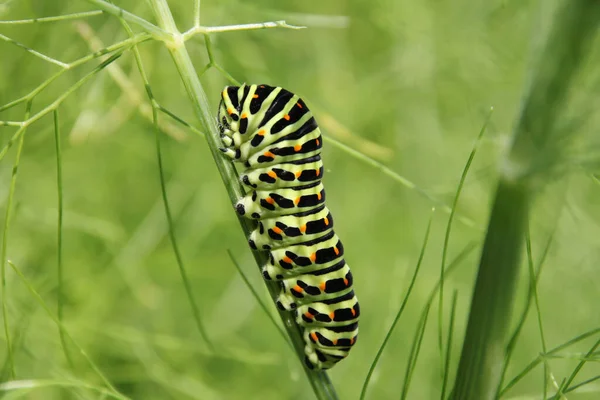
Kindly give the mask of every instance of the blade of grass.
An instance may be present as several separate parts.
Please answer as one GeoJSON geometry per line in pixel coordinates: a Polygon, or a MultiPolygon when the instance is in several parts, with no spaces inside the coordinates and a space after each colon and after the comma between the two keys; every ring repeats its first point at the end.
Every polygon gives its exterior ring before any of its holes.
{"type": "Polygon", "coordinates": [[[383,352],[404,310],[410,296],[420,269],[427,245],[429,237],[432,220],[434,212],[434,209],[433,209],[428,222],[423,242],[416,266],[407,290],[400,307],[382,343],[379,348],[377,353],[371,365],[366,377],[361,391],[360,398],[362,400],[365,398],[367,389],[372,375],[383,352]]]}
{"type": "MultiPolygon", "coordinates": [[[[534,268],[533,258],[531,246],[531,235],[529,226],[529,222],[527,225],[525,234],[526,244],[526,250],[530,280],[530,290],[533,296],[533,301],[535,305],[538,325],[542,347],[542,353],[547,354],[547,348],[543,328],[542,318],[537,289],[537,279],[533,279],[536,275],[534,268]]],[[[547,398],[547,382],[549,371],[547,362],[544,362],[543,389],[543,398],[547,398]]]]}
{"type": "MultiPolygon", "coordinates": [[[[443,375],[445,370],[445,365],[447,361],[444,356],[443,345],[443,336],[444,288],[444,272],[453,220],[457,209],[459,199],[471,165],[491,118],[493,111],[493,106],[489,111],[480,130],[464,167],[456,190],[446,228],[442,253],[442,260],[440,268],[440,280],[441,284],[439,293],[438,314],[438,347],[441,357],[440,357],[442,365],[441,370],[443,375]]],[[[445,393],[445,377],[442,393],[445,393]]]]}
{"type": "MultiPolygon", "coordinates": [[[[64,304],[64,283],[62,258],[63,242],[62,238],[63,226],[63,192],[62,169],[62,159],[60,133],[59,116],[58,109],[53,112],[54,118],[55,148],[56,152],[57,178],[57,201],[58,205],[57,224],[57,273],[58,277],[57,310],[57,316],[62,326],[63,322],[64,304]]],[[[61,345],[66,358],[71,369],[75,370],[74,365],[69,353],[62,327],[59,327],[59,333],[61,345]]]]}
{"type": "Polygon", "coordinates": [[[19,20],[0,20],[0,25],[17,25],[37,23],[59,22],[77,19],[87,18],[102,15],[103,11],[98,10],[96,11],[82,12],[78,13],[68,14],[56,16],[36,18],[27,19],[19,20]]]}
{"type": "Polygon", "coordinates": [[[594,344],[587,353],[585,358],[581,360],[567,379],[563,381],[557,392],[553,398],[555,400],[561,399],[562,395],[570,385],[586,363],[589,356],[594,353],[594,352],[600,345],[600,338],[594,344]]]}
{"type": "Polygon", "coordinates": [[[176,40],[172,33],[164,30],[142,18],[104,0],[86,0],[87,2],[95,5],[100,9],[108,13],[116,16],[128,22],[136,25],[140,27],[157,39],[167,43],[172,43],[176,40]]]}
{"type": "Polygon", "coordinates": [[[418,324],[411,348],[404,377],[404,381],[401,394],[401,400],[406,400],[410,386],[412,380],[412,376],[416,367],[416,364],[422,343],[427,323],[428,314],[432,303],[428,302],[423,312],[418,324]]]}
{"type": "MultiPolygon", "coordinates": [[[[525,306],[514,331],[506,347],[505,354],[506,354],[503,367],[500,383],[500,387],[502,386],[514,349],[528,315],[533,296],[533,292],[532,289],[539,281],[544,263],[553,240],[557,225],[555,224],[554,228],[547,242],[542,255],[538,263],[537,270],[534,276],[530,276],[530,284],[525,306]],[[535,282],[531,282],[532,279],[535,282]]],[[[497,397],[499,397],[498,393],[497,397]]]]}
{"type": "Polygon", "coordinates": [[[68,68],[68,64],[55,59],[39,52],[17,41],[2,34],[0,34],[0,39],[6,42],[14,45],[25,50],[27,52],[45,61],[58,66],[64,69],[68,68]]]}
{"type": "MultiPolygon", "coordinates": [[[[10,333],[8,309],[8,303],[6,279],[6,267],[8,247],[8,237],[11,217],[18,173],[19,165],[23,147],[26,128],[24,126],[18,143],[14,162],[6,207],[2,243],[0,254],[0,270],[2,285],[2,307],[3,323],[6,342],[7,354],[7,359],[10,369],[10,375],[13,379],[16,377],[13,352],[10,333]]],[[[26,106],[25,119],[29,118],[33,102],[29,101],[26,106]]]]}
{"type": "MultiPolygon", "coordinates": [[[[182,281],[191,307],[194,320],[197,328],[202,338],[210,350],[214,352],[215,350],[214,346],[210,340],[200,316],[200,311],[196,301],[177,240],[175,232],[171,209],[166,188],[167,185],[165,180],[162,153],[161,140],[161,130],[158,118],[159,107],[153,95],[149,81],[143,65],[140,53],[135,44],[132,49],[138,70],[145,86],[146,92],[152,107],[152,118],[155,134],[155,146],[161,191],[170,241],[176,260],[182,281]]],[[[120,19],[123,26],[131,38],[135,35],[124,20],[120,19]]]]}
{"type": "Polygon", "coordinates": [[[482,400],[495,398],[501,378],[505,344],[510,322],[530,201],[538,185],[547,178],[563,147],[551,146],[552,134],[572,80],[586,53],[600,21],[600,3],[594,0],[573,0],[564,2],[556,14],[552,29],[539,59],[524,97],[523,105],[514,130],[513,142],[503,164],[494,200],[476,282],[472,298],[466,333],[453,392],[453,398],[463,400],[482,400]]]}
{"type": "Polygon", "coordinates": [[[121,400],[128,400],[129,398],[101,387],[95,386],[84,382],[53,380],[15,380],[1,383],[0,384],[0,392],[6,392],[44,388],[58,387],[67,388],[73,388],[84,389],[96,392],[106,397],[121,400]]]}
{"type": "Polygon", "coordinates": [[[595,381],[600,380],[600,374],[589,379],[583,381],[577,384],[570,387],[563,392],[563,394],[566,394],[574,391],[586,385],[595,381]]]}
{"type": "Polygon", "coordinates": [[[451,352],[453,336],[456,310],[458,291],[454,290],[451,306],[451,310],[448,335],[446,346],[446,356],[443,375],[443,379],[442,390],[440,398],[441,400],[445,400],[450,367],[451,352]]]}
{"type": "Polygon", "coordinates": [[[573,338],[562,344],[550,350],[549,350],[547,354],[541,354],[534,360],[530,363],[508,383],[499,393],[497,397],[499,398],[504,396],[506,392],[516,385],[519,381],[543,361],[544,358],[550,355],[553,355],[562,350],[566,348],[590,337],[600,333],[600,328],[597,328],[586,332],[573,338]]]}
{"type": "MultiPolygon", "coordinates": [[[[448,214],[452,214],[452,208],[447,205],[442,201],[421,188],[411,181],[395,172],[388,167],[374,159],[334,139],[330,136],[326,137],[327,142],[338,148],[358,160],[375,168],[396,182],[409,189],[413,190],[434,204],[438,208],[448,214]]],[[[477,228],[476,222],[465,216],[457,215],[456,219],[465,225],[465,226],[477,228]]]]}
{"type": "Polygon", "coordinates": [[[19,268],[17,268],[15,264],[8,260],[8,263],[19,277],[32,295],[52,320],[65,334],[88,363],[92,369],[98,376],[114,396],[121,399],[128,399],[127,397],[118,392],[99,368],[88,355],[86,351],[82,348],[68,332],[65,327],[53,313],[41,296],[35,289],[23,274],[19,268]]]}
{"type": "MultiPolygon", "coordinates": [[[[23,103],[31,100],[56,80],[69,70],[73,69],[97,58],[114,54],[121,53],[126,50],[134,44],[142,43],[152,38],[150,35],[145,33],[141,33],[132,38],[121,41],[80,58],[68,64],[68,68],[62,69],[43,82],[27,94],[0,107],[0,112],[11,108],[23,103]]],[[[0,126],[1,126],[3,121],[0,121],[0,126]]]]}

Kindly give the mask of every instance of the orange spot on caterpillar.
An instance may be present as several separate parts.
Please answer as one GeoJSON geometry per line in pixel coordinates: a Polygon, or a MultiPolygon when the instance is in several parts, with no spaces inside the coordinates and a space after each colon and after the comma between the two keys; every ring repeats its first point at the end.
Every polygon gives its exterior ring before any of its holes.
{"type": "Polygon", "coordinates": [[[347,278],[344,278],[344,282],[345,286],[348,286],[349,282],[347,278]]]}
{"type": "Polygon", "coordinates": [[[353,316],[356,316],[356,310],[355,309],[351,309],[351,312],[353,316]]]}
{"type": "Polygon", "coordinates": [[[282,229],[281,229],[278,227],[274,227],[273,226],[272,231],[275,233],[279,235],[283,232],[282,229]]]}
{"type": "Polygon", "coordinates": [[[297,197],[294,201],[295,205],[298,205],[301,199],[301,197],[297,197]]]}
{"type": "MultiPolygon", "coordinates": [[[[329,221],[327,217],[325,217],[324,220],[325,225],[327,226],[329,225],[329,221]]],[[[320,201],[320,198],[319,199],[320,201]]]]}
{"type": "Polygon", "coordinates": [[[299,103],[301,102],[297,102],[296,104],[299,108],[303,108],[301,104],[299,103]]]}
{"type": "Polygon", "coordinates": [[[232,108],[228,108],[227,111],[229,115],[232,115],[234,113],[234,109],[232,108]]]}
{"type": "Polygon", "coordinates": [[[265,201],[270,204],[274,204],[274,202],[275,202],[273,198],[269,197],[267,197],[266,199],[265,197],[265,201]]]}
{"type": "Polygon", "coordinates": [[[334,247],[334,251],[337,257],[338,254],[339,256],[339,252],[340,253],[338,248],[336,247],[334,247]]]}
{"type": "Polygon", "coordinates": [[[309,312],[306,312],[304,315],[309,319],[313,319],[314,317],[314,315],[309,312]]]}
{"type": "Polygon", "coordinates": [[[265,86],[264,85],[260,85],[259,88],[264,88],[265,86]]]}
{"type": "Polygon", "coordinates": [[[265,131],[266,130],[262,129],[256,133],[258,134],[256,135],[263,136],[265,135],[265,131]]]}
{"type": "Polygon", "coordinates": [[[316,253],[312,253],[309,258],[310,258],[311,261],[314,262],[316,261],[316,253]]]}
{"type": "Polygon", "coordinates": [[[302,233],[305,233],[307,228],[305,223],[304,225],[303,225],[299,228],[302,233]]]}
{"type": "Polygon", "coordinates": [[[316,139],[316,144],[318,147],[320,143],[319,139],[316,139]]]}
{"type": "Polygon", "coordinates": [[[350,340],[350,344],[353,345],[355,342],[355,337],[350,340]]]}
{"type": "Polygon", "coordinates": [[[295,291],[299,293],[300,293],[304,290],[298,285],[295,286],[291,289],[295,291]]]}
{"type": "Polygon", "coordinates": [[[301,150],[302,148],[302,146],[298,144],[299,145],[295,145],[294,148],[294,150],[297,152],[301,150]]]}
{"type": "Polygon", "coordinates": [[[311,332],[310,334],[310,338],[311,337],[313,341],[318,342],[318,338],[315,332],[311,332]]]}
{"type": "Polygon", "coordinates": [[[270,177],[275,179],[277,176],[277,175],[274,171],[270,171],[266,174],[270,177]]]}
{"type": "Polygon", "coordinates": [[[333,321],[335,314],[335,312],[331,312],[329,315],[329,316],[333,321]]]}
{"type": "Polygon", "coordinates": [[[302,175],[302,171],[299,171],[295,173],[296,178],[298,178],[302,175]]]}
{"type": "Polygon", "coordinates": [[[287,121],[291,120],[290,119],[290,117],[287,113],[283,118],[287,121]]]}
{"type": "Polygon", "coordinates": [[[286,256],[281,260],[286,263],[290,263],[290,264],[292,263],[292,259],[286,256]]]}
{"type": "Polygon", "coordinates": [[[247,118],[247,114],[246,113],[242,113],[241,116],[242,119],[246,119],[247,118]]]}
{"type": "Polygon", "coordinates": [[[318,176],[320,175],[320,169],[317,169],[315,173],[317,177],[318,176]]]}
{"type": "Polygon", "coordinates": [[[269,151],[267,151],[263,153],[263,156],[271,158],[275,158],[275,155],[269,151]]]}
{"type": "Polygon", "coordinates": [[[254,94],[253,97],[255,99],[259,98],[259,95],[258,94],[254,94]]]}
{"type": "MultiPolygon", "coordinates": [[[[319,201],[323,198],[322,197],[321,193],[318,193],[317,197],[319,201]]],[[[327,222],[326,224],[328,224],[327,222]]]]}
{"type": "Polygon", "coordinates": [[[334,339],[332,343],[334,344],[332,345],[337,345],[338,341],[338,339],[334,339]]]}
{"type": "Polygon", "coordinates": [[[324,281],[320,283],[319,288],[322,290],[320,291],[324,291],[326,287],[326,281],[325,283],[324,281]]]}

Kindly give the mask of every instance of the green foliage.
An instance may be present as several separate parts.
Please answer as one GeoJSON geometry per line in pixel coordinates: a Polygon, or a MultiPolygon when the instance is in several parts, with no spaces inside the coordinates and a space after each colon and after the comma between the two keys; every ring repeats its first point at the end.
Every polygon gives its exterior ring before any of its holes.
{"type": "MultiPolygon", "coordinates": [[[[445,381],[447,396],[454,386],[475,276],[500,165],[517,121],[526,87],[535,87],[536,78],[565,83],[538,95],[527,125],[544,132],[546,147],[535,137],[510,159],[523,175],[536,178],[528,218],[522,217],[513,238],[496,230],[494,262],[507,256],[506,246],[526,244],[518,236],[528,227],[527,254],[512,253],[522,267],[515,270],[514,316],[505,328],[515,339],[496,350],[509,364],[502,370],[501,398],[567,395],[569,399],[597,399],[599,325],[597,257],[600,232],[598,106],[600,45],[589,33],[590,54],[577,53],[564,36],[553,37],[553,48],[565,63],[550,64],[536,77],[545,38],[555,27],[558,1],[420,2],[402,0],[302,2],[242,1],[179,1],[28,0],[0,2],[0,183],[3,333],[0,342],[0,388],[10,398],[197,398],[311,398],[311,383],[323,399],[336,397],[325,376],[305,375],[294,354],[294,326],[284,325],[292,340],[283,339],[273,321],[278,321],[230,203],[240,193],[230,164],[214,161],[214,118],[221,88],[232,81],[277,84],[303,96],[324,131],[325,186],[337,229],[346,249],[362,311],[360,339],[348,358],[331,370],[329,377],[341,399],[357,398],[385,337],[387,341],[371,377],[365,398],[439,399],[445,381]],[[461,174],[492,106],[494,110],[460,190],[461,174]],[[309,29],[295,30],[281,22],[247,27],[246,31],[230,25],[283,20],[309,29]],[[436,207],[426,245],[423,239],[432,206],[436,207]],[[174,36],[169,13],[185,36],[174,36]],[[390,329],[402,304],[401,323],[390,329]],[[569,63],[580,64],[579,74],[572,74],[569,63]],[[443,289],[442,310],[434,295],[443,289]],[[438,283],[444,266],[443,287],[438,283]]],[[[509,195],[499,222],[519,205],[509,195]]],[[[590,11],[581,18],[581,31],[598,16],[590,11]]]]}

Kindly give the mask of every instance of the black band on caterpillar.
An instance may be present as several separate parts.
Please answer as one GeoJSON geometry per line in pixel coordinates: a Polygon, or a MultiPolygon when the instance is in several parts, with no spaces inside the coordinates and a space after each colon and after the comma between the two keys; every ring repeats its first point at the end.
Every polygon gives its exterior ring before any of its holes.
{"type": "Polygon", "coordinates": [[[333,230],[333,219],[325,204],[325,192],[321,180],[324,172],[320,152],[322,141],[320,130],[308,107],[298,96],[282,88],[265,85],[243,85],[239,87],[230,86],[223,89],[218,118],[223,153],[235,161],[242,162],[246,169],[241,175],[241,182],[250,189],[248,194],[236,204],[236,211],[244,217],[258,219],[258,226],[248,239],[251,248],[269,250],[269,263],[263,267],[264,279],[281,281],[282,290],[277,300],[277,307],[294,312],[297,322],[304,330],[306,364],[313,369],[328,369],[346,356],[357,339],[360,308],[352,287],[352,275],[343,257],[344,253],[343,245],[333,230]]]}

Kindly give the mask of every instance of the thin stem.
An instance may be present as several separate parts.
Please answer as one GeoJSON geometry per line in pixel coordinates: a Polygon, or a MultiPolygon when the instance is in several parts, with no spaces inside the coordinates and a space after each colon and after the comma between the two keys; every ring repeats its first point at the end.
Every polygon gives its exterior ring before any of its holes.
{"type": "Polygon", "coordinates": [[[59,115],[58,110],[54,110],[54,125],[57,172],[57,201],[58,205],[57,228],[57,267],[58,283],[57,306],[57,317],[60,323],[59,330],[59,334],[62,348],[66,358],[72,370],[74,370],[74,365],[69,353],[63,328],[64,296],[64,281],[62,257],[63,243],[62,237],[63,229],[63,192],[62,169],[62,158],[60,134],[59,115]]]}
{"type": "MultiPolygon", "coordinates": [[[[175,234],[175,230],[169,201],[167,191],[163,165],[161,141],[161,131],[158,116],[159,107],[152,93],[151,88],[138,48],[134,45],[132,48],[137,67],[139,71],[152,107],[152,119],[155,130],[155,136],[156,152],[161,192],[168,227],[169,237],[178,267],[191,308],[194,320],[197,328],[202,338],[212,352],[215,350],[212,344],[201,320],[200,313],[187,273],[181,252],[180,253],[178,242],[175,234]]],[[[125,20],[120,18],[122,25],[131,38],[134,34],[125,20]]]]}
{"type": "Polygon", "coordinates": [[[571,384],[577,375],[583,367],[587,361],[587,358],[591,356],[598,347],[600,347],[600,340],[599,338],[590,349],[583,360],[581,360],[573,371],[567,379],[562,383],[553,399],[556,400],[561,399],[562,395],[571,384]]]}
{"type": "Polygon", "coordinates": [[[68,64],[55,59],[39,52],[17,41],[2,34],[0,34],[0,40],[2,40],[12,44],[23,49],[29,53],[43,60],[61,67],[61,68],[66,69],[68,68],[68,64]]]}
{"type": "Polygon", "coordinates": [[[98,10],[94,11],[76,13],[47,17],[35,18],[19,20],[0,20],[0,25],[18,25],[36,23],[40,23],[57,22],[80,19],[92,17],[102,15],[103,11],[98,10]]]}
{"type": "MultiPolygon", "coordinates": [[[[185,45],[168,47],[184,85],[185,89],[193,104],[195,112],[200,122],[202,131],[206,132],[206,138],[213,157],[229,195],[232,206],[245,194],[236,171],[231,161],[227,160],[218,149],[221,145],[219,134],[211,108],[185,45]]],[[[311,371],[303,362],[302,365],[318,399],[336,399],[337,395],[325,371],[311,371]]],[[[279,311],[287,332],[291,339],[299,359],[303,359],[305,345],[301,330],[291,313],[279,311]]],[[[177,35],[174,21],[165,0],[152,0],[156,14],[160,27],[177,35]]],[[[255,227],[254,222],[238,216],[238,220],[245,234],[249,235],[255,227]]],[[[259,268],[268,261],[267,254],[264,252],[252,251],[259,268]]],[[[268,282],[267,286],[273,299],[277,297],[280,291],[279,282],[268,282]]]]}
{"type": "MultiPolygon", "coordinates": [[[[436,209],[440,209],[448,214],[452,214],[452,208],[445,204],[443,201],[428,193],[424,190],[408,179],[400,175],[376,160],[344,144],[329,136],[324,140],[328,143],[341,150],[358,160],[377,169],[382,173],[390,178],[394,181],[411,190],[415,191],[419,194],[433,203],[436,207],[436,209]]],[[[466,226],[479,229],[476,222],[466,216],[458,216],[455,218],[466,226]]]]}
{"type": "MultiPolygon", "coordinates": [[[[450,214],[446,228],[442,253],[442,260],[440,270],[440,282],[441,282],[438,306],[438,347],[441,354],[442,374],[444,370],[445,360],[443,346],[443,328],[444,294],[444,273],[448,250],[453,220],[457,209],[459,199],[471,165],[491,118],[493,111],[493,106],[489,111],[484,123],[479,132],[462,172],[456,192],[453,201],[450,214]]],[[[444,380],[444,390],[445,388],[445,378],[444,380]]]]}
{"type": "MultiPolygon", "coordinates": [[[[132,81],[118,64],[113,64],[106,69],[109,75],[120,88],[123,95],[132,106],[146,119],[152,121],[152,112],[151,105],[144,102],[144,96],[140,89],[132,81]]],[[[90,25],[84,22],[78,22],[75,25],[78,32],[88,44],[89,48],[93,51],[97,51],[105,47],[101,40],[95,33],[90,25]]],[[[176,127],[167,122],[163,122],[159,120],[159,125],[162,131],[177,140],[182,142],[187,136],[176,127]]],[[[169,112],[165,112],[173,119],[190,129],[196,134],[203,135],[202,133],[180,118],[169,112]]],[[[114,106],[114,110],[118,109],[118,113],[122,112],[120,106],[114,106]]],[[[109,111],[108,115],[109,119],[113,111],[109,111]]],[[[166,111],[160,107],[162,112],[166,111]]],[[[122,19],[122,23],[126,23],[122,19]]]]}
{"type": "Polygon", "coordinates": [[[120,400],[129,400],[129,398],[121,394],[110,391],[105,388],[92,385],[84,382],[72,381],[48,380],[18,380],[14,381],[11,381],[0,383],[0,392],[8,392],[22,390],[29,390],[33,389],[57,387],[66,388],[84,389],[96,392],[102,395],[102,396],[120,400]]]}
{"type": "Polygon", "coordinates": [[[100,369],[93,361],[83,349],[68,332],[63,324],[59,321],[58,317],[54,315],[39,293],[35,289],[23,274],[19,268],[10,261],[8,263],[23,282],[27,288],[39,304],[53,321],[65,334],[77,349],[98,376],[112,393],[122,399],[128,399],[119,393],[110,382],[100,369]]]}
{"type": "Polygon", "coordinates": [[[597,328],[586,332],[571,339],[564,343],[548,351],[548,353],[539,355],[537,358],[530,363],[507,384],[503,389],[499,391],[497,398],[503,397],[506,393],[509,390],[521,380],[525,376],[538,365],[543,362],[544,358],[548,356],[553,355],[565,349],[590,337],[595,335],[600,334],[600,328],[597,328]]]}
{"type": "MultiPolygon", "coordinates": [[[[64,74],[68,70],[79,66],[99,57],[124,50],[135,44],[151,39],[150,35],[143,33],[144,34],[139,34],[132,38],[127,39],[85,56],[68,64],[68,69],[63,69],[53,75],[26,95],[0,107],[0,111],[6,110],[32,99],[47,87],[54,81],[64,74]]],[[[0,126],[4,123],[0,120],[0,126]]],[[[22,122],[18,123],[22,125],[22,122]]]]}
{"type": "MultiPolygon", "coordinates": [[[[518,323],[506,347],[505,354],[505,358],[499,386],[500,388],[502,386],[513,352],[522,329],[523,328],[529,312],[533,296],[532,288],[538,283],[541,275],[542,269],[552,243],[557,224],[555,224],[552,233],[549,238],[544,249],[544,251],[538,263],[537,270],[534,276],[530,276],[530,280],[534,280],[530,284],[526,302],[518,323]]],[[[498,393],[497,398],[501,397],[498,393]]]]}
{"type": "Polygon", "coordinates": [[[156,154],[158,166],[161,191],[168,228],[169,236],[178,267],[190,305],[192,309],[193,316],[198,330],[203,339],[211,351],[215,350],[213,345],[201,321],[200,313],[187,273],[181,252],[180,252],[174,229],[174,225],[171,211],[167,193],[162,156],[160,128],[158,126],[158,108],[153,106],[153,116],[155,131],[156,154]]]}
{"type": "Polygon", "coordinates": [[[46,115],[57,109],[72,93],[78,89],[89,80],[97,73],[119,58],[122,54],[123,50],[121,50],[103,62],[69,88],[53,102],[37,113],[23,121],[23,126],[26,127],[32,124],[46,115]]]}
{"type": "Polygon", "coordinates": [[[557,120],[566,103],[571,84],[595,37],[600,19],[600,3],[596,0],[565,0],[557,11],[550,34],[531,74],[532,79],[524,93],[522,107],[516,121],[511,146],[502,166],[491,213],[472,298],[467,327],[453,392],[452,398],[461,400],[490,399],[496,396],[502,375],[502,365],[506,355],[504,351],[509,330],[520,267],[520,263],[530,203],[540,183],[544,183],[548,176],[540,173],[542,165],[544,171],[551,170],[565,145],[557,146],[553,143],[557,120]]]}
{"type": "MultiPolygon", "coordinates": [[[[0,270],[2,285],[2,310],[4,331],[6,340],[8,362],[10,371],[10,375],[13,379],[16,377],[10,331],[9,325],[8,306],[7,288],[6,281],[6,268],[8,245],[8,237],[13,204],[18,172],[19,164],[24,142],[24,134],[26,129],[22,128],[19,140],[14,161],[11,180],[6,208],[2,242],[2,247],[0,253],[0,270]]],[[[32,107],[32,101],[27,103],[25,114],[25,118],[28,118],[32,107]]]]}
{"type": "Polygon", "coordinates": [[[450,372],[450,365],[452,344],[453,338],[455,318],[456,309],[458,292],[455,290],[453,294],[450,317],[448,334],[446,346],[446,355],[444,367],[442,389],[440,400],[444,400],[446,396],[446,392],[448,379],[450,372]]]}
{"type": "Polygon", "coordinates": [[[370,367],[362,387],[360,398],[362,400],[365,398],[367,390],[371,377],[386,346],[404,310],[410,296],[420,269],[427,245],[433,216],[433,209],[426,229],[425,235],[417,263],[410,282],[406,293],[402,301],[399,309],[382,343],[379,348],[377,353],[370,367]]]}
{"type": "Polygon", "coordinates": [[[194,27],[199,27],[200,25],[201,0],[194,0],[194,27]]]}
{"type": "Polygon", "coordinates": [[[206,27],[196,24],[190,29],[183,34],[183,40],[186,41],[198,34],[203,34],[218,33],[239,31],[256,30],[275,28],[281,28],[297,30],[307,28],[303,26],[296,26],[287,24],[286,21],[280,21],[234,25],[230,25],[210,27],[206,27]]]}
{"type": "Polygon", "coordinates": [[[161,40],[167,43],[172,43],[175,39],[174,35],[162,29],[140,17],[104,0],[84,0],[89,3],[93,4],[102,10],[108,13],[121,18],[128,22],[140,27],[157,39],[161,40]]]}
{"type": "Polygon", "coordinates": [[[412,383],[412,376],[415,370],[416,364],[422,343],[427,323],[428,315],[431,305],[429,301],[426,305],[418,324],[411,348],[406,369],[400,398],[403,400],[407,399],[408,394],[411,381],[412,383]]]}
{"type": "MultiPolygon", "coordinates": [[[[537,280],[533,279],[530,279],[530,290],[532,294],[537,313],[537,319],[542,347],[542,353],[546,354],[547,348],[543,328],[542,318],[537,289],[537,280]]],[[[536,275],[534,270],[533,257],[531,245],[531,234],[529,224],[528,222],[527,225],[525,234],[526,250],[529,272],[530,277],[534,277],[536,275]]],[[[543,382],[543,399],[547,398],[548,363],[544,361],[543,382]]]]}

